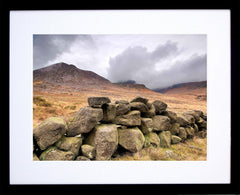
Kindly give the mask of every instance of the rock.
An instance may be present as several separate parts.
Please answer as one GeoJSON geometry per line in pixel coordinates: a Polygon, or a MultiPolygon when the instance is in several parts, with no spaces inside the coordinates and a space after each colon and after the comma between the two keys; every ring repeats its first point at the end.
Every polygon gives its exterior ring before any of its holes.
{"type": "Polygon", "coordinates": [[[167,116],[157,115],[153,117],[153,130],[158,131],[165,131],[169,130],[170,126],[171,126],[170,121],[170,120],[167,116]]]}
{"type": "Polygon", "coordinates": [[[197,124],[199,128],[199,130],[203,129],[207,129],[207,123],[201,116],[200,119],[197,123],[197,124]]]}
{"type": "Polygon", "coordinates": [[[160,139],[158,135],[155,133],[151,132],[147,134],[146,133],[145,138],[144,147],[150,147],[148,146],[153,145],[155,147],[159,147],[160,145],[160,139]]]}
{"type": "Polygon", "coordinates": [[[189,125],[190,123],[190,125],[195,123],[195,119],[194,116],[190,115],[183,115],[184,117],[188,122],[189,125]]]}
{"type": "Polygon", "coordinates": [[[88,158],[91,159],[95,158],[96,154],[96,152],[95,147],[94,147],[90,145],[85,144],[81,146],[81,150],[83,155],[88,158]]]}
{"type": "Polygon", "coordinates": [[[180,127],[179,130],[179,134],[178,135],[182,140],[183,141],[187,139],[187,133],[184,127],[180,127]]]}
{"type": "Polygon", "coordinates": [[[194,110],[194,111],[200,118],[203,114],[204,113],[200,110],[194,110]]]}
{"type": "Polygon", "coordinates": [[[74,154],[70,151],[63,151],[56,148],[58,147],[54,146],[52,146],[50,147],[41,154],[39,158],[41,160],[49,160],[60,161],[73,160],[74,158],[74,154]]]}
{"type": "Polygon", "coordinates": [[[151,118],[155,116],[156,115],[156,111],[154,105],[150,104],[152,105],[149,107],[148,106],[149,110],[147,112],[141,113],[142,116],[146,118],[151,118]]]}
{"type": "Polygon", "coordinates": [[[72,115],[69,120],[67,124],[68,124],[67,136],[71,136],[72,137],[79,134],[83,133],[87,133],[91,131],[97,124],[97,123],[103,119],[103,113],[102,109],[89,107],[83,107],[77,112],[72,115]]]}
{"type": "Polygon", "coordinates": [[[95,147],[96,151],[96,160],[109,160],[117,148],[118,142],[118,135],[117,126],[114,124],[100,124],[99,126],[98,124],[86,139],[84,143],[95,147]]]}
{"type": "Polygon", "coordinates": [[[129,102],[125,100],[119,100],[115,101],[115,104],[129,104],[129,102]]]}
{"type": "Polygon", "coordinates": [[[182,141],[182,140],[179,136],[173,135],[171,137],[171,142],[172,144],[176,144],[182,141]]]}
{"type": "Polygon", "coordinates": [[[147,105],[141,102],[133,102],[131,103],[130,104],[130,109],[133,110],[138,110],[142,113],[149,111],[148,110],[148,109],[147,105]]]}
{"type": "Polygon", "coordinates": [[[204,114],[201,116],[203,120],[207,121],[207,115],[204,114]]]}
{"type": "Polygon", "coordinates": [[[207,131],[203,130],[204,131],[199,131],[197,134],[198,137],[202,138],[206,138],[207,136],[207,131]]]}
{"type": "Polygon", "coordinates": [[[84,156],[79,156],[74,160],[79,161],[90,161],[90,159],[84,156]]]}
{"type": "Polygon", "coordinates": [[[153,129],[153,122],[151,118],[141,118],[141,127],[140,128],[143,133],[146,134],[150,133],[153,129]]]}
{"type": "Polygon", "coordinates": [[[39,161],[39,159],[35,153],[33,153],[33,161],[39,161]]]}
{"type": "Polygon", "coordinates": [[[200,114],[202,113],[192,110],[188,111],[187,111],[182,114],[185,115],[190,115],[194,117],[195,119],[195,121],[199,121],[200,117],[200,114]]]}
{"type": "Polygon", "coordinates": [[[124,115],[117,116],[114,121],[115,124],[130,126],[139,126],[141,125],[141,121],[140,112],[136,110],[135,111],[131,111],[128,113],[124,115]]]}
{"type": "Polygon", "coordinates": [[[140,130],[136,127],[134,128],[125,129],[121,130],[118,130],[118,136],[119,144],[124,148],[130,151],[131,152],[135,152],[133,153],[140,151],[143,147],[145,139],[144,136],[140,130]]]}
{"type": "Polygon", "coordinates": [[[157,100],[155,100],[152,104],[154,105],[156,112],[156,114],[161,114],[166,110],[167,106],[167,104],[161,101],[157,100]]]}
{"type": "Polygon", "coordinates": [[[175,112],[169,111],[163,111],[162,115],[166,116],[170,118],[170,122],[172,123],[175,123],[177,120],[177,114],[175,112]]]}
{"type": "Polygon", "coordinates": [[[162,131],[157,135],[159,135],[160,141],[160,146],[166,148],[170,147],[171,145],[171,132],[169,131],[162,131]]]}
{"type": "Polygon", "coordinates": [[[44,150],[55,143],[65,134],[67,130],[67,126],[65,121],[61,118],[57,117],[50,117],[42,122],[35,128],[33,130],[33,134],[35,141],[36,139],[37,144],[41,150],[44,150]]]}
{"type": "Polygon", "coordinates": [[[190,124],[188,120],[184,115],[181,115],[177,117],[177,123],[181,124],[179,125],[184,127],[190,124]]]}
{"type": "Polygon", "coordinates": [[[102,122],[106,122],[107,123],[111,122],[115,119],[116,113],[116,105],[111,103],[107,103],[109,104],[104,104],[102,105],[103,113],[103,117],[102,122]]]}
{"type": "Polygon", "coordinates": [[[131,99],[131,103],[134,102],[140,102],[146,104],[147,104],[148,101],[149,100],[140,96],[137,96],[139,97],[135,97],[132,101],[131,99]]]}
{"type": "Polygon", "coordinates": [[[108,103],[110,103],[111,102],[109,98],[107,97],[89,97],[88,99],[88,103],[90,107],[100,108],[103,104],[108,103]]]}
{"type": "Polygon", "coordinates": [[[197,133],[199,130],[197,124],[193,124],[193,126],[192,126],[194,130],[194,134],[198,134],[197,133]]]}
{"type": "Polygon", "coordinates": [[[76,137],[67,137],[63,136],[56,144],[57,148],[61,150],[67,151],[71,151],[74,155],[75,156],[77,156],[79,153],[80,146],[82,145],[82,138],[76,137]]]}
{"type": "Polygon", "coordinates": [[[170,129],[169,129],[172,135],[175,135],[179,133],[180,125],[179,123],[175,123],[171,124],[171,125],[170,129]]]}
{"type": "Polygon", "coordinates": [[[194,136],[194,130],[191,126],[187,126],[185,129],[187,133],[187,137],[189,138],[193,138],[194,136]]]}
{"type": "Polygon", "coordinates": [[[128,104],[122,103],[118,103],[120,104],[116,104],[116,116],[123,115],[129,112],[130,110],[130,104],[126,103],[128,104]]]}

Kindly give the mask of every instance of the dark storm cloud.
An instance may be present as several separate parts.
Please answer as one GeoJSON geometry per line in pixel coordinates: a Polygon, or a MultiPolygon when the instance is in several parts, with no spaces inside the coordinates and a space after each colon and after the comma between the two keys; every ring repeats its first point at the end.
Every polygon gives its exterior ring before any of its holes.
{"type": "Polygon", "coordinates": [[[181,53],[181,49],[179,49],[177,43],[168,41],[166,43],[157,47],[152,52],[148,52],[145,47],[130,47],[114,58],[110,58],[109,63],[108,76],[112,82],[116,82],[130,80],[134,80],[138,83],[144,84],[151,89],[167,87],[171,85],[183,82],[199,81],[206,80],[206,55],[200,55],[196,54],[184,59],[173,62],[170,61],[177,55],[181,53]],[[157,69],[156,64],[161,67],[161,63],[165,64],[165,68],[161,69],[157,69]]]}
{"type": "Polygon", "coordinates": [[[60,55],[64,52],[69,51],[69,50],[74,42],[79,41],[84,47],[94,46],[93,41],[90,35],[80,35],[82,36],[76,35],[34,35],[33,38],[33,65],[34,69],[37,69],[50,64],[46,63],[54,59],[59,55],[60,55]]]}

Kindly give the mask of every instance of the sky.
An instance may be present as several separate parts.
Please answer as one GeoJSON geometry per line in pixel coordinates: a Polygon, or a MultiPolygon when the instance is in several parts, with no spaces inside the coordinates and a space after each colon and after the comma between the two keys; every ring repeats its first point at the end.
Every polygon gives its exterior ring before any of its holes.
{"type": "Polygon", "coordinates": [[[169,34],[165,35],[157,34],[119,34],[114,35],[96,34],[82,35],[33,35],[33,70],[51,65],[55,63],[64,62],[68,64],[72,64],[81,69],[85,70],[89,70],[94,72],[113,82],[121,82],[129,80],[133,80],[137,83],[142,84],[151,89],[162,88],[168,87],[180,83],[202,81],[207,80],[207,43],[206,35],[181,35],[169,34]]]}

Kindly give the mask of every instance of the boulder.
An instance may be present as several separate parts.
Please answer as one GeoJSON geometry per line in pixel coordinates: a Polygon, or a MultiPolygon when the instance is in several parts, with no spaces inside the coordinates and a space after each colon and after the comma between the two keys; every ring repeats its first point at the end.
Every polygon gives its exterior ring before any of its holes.
{"type": "Polygon", "coordinates": [[[146,118],[151,118],[155,116],[156,115],[156,111],[154,105],[152,105],[152,104],[148,106],[149,110],[147,112],[141,113],[142,116],[146,118]]]}
{"type": "Polygon", "coordinates": [[[88,99],[88,103],[90,107],[100,108],[103,104],[108,103],[110,103],[111,102],[109,98],[107,97],[89,97],[88,99]]]}
{"type": "Polygon", "coordinates": [[[171,125],[170,129],[169,129],[172,135],[175,135],[179,133],[180,125],[179,123],[175,123],[171,124],[171,125]]]}
{"type": "Polygon", "coordinates": [[[90,161],[90,159],[84,156],[79,156],[74,160],[79,161],[90,161]]]}
{"type": "Polygon", "coordinates": [[[182,114],[185,115],[190,115],[194,117],[195,119],[195,121],[199,121],[200,117],[200,114],[202,113],[192,110],[188,111],[187,111],[182,114]]]}
{"type": "Polygon", "coordinates": [[[138,129],[140,128],[134,127],[136,128],[131,128],[120,130],[118,130],[118,137],[119,143],[122,147],[131,152],[135,152],[133,153],[140,151],[143,147],[145,139],[143,133],[138,129]]]}
{"type": "Polygon", "coordinates": [[[117,126],[114,124],[99,124],[101,125],[97,125],[94,129],[85,140],[85,144],[91,145],[91,146],[95,147],[96,153],[96,160],[109,160],[117,148],[118,142],[118,135],[117,126]]]}
{"type": "Polygon", "coordinates": [[[103,117],[102,122],[104,122],[108,123],[113,121],[116,115],[116,105],[111,103],[107,103],[109,104],[103,104],[102,107],[103,113],[103,117]]]}
{"type": "Polygon", "coordinates": [[[185,128],[187,135],[188,138],[193,138],[194,136],[194,130],[191,126],[188,126],[185,128]]]}
{"type": "Polygon", "coordinates": [[[95,127],[97,123],[103,119],[103,113],[102,109],[98,108],[86,107],[84,107],[79,110],[79,111],[75,113],[70,117],[68,123],[67,121],[68,128],[67,132],[67,136],[75,136],[82,133],[87,133],[89,132],[95,127]]]}
{"type": "Polygon", "coordinates": [[[171,132],[169,131],[162,131],[157,135],[159,135],[160,141],[160,146],[165,148],[169,148],[171,145],[171,132]]]}
{"type": "Polygon", "coordinates": [[[116,104],[116,116],[123,115],[129,112],[130,110],[130,104],[128,103],[120,103],[116,104]]]}
{"type": "Polygon", "coordinates": [[[61,118],[57,117],[50,117],[42,122],[35,128],[33,130],[33,136],[37,143],[37,144],[41,150],[44,150],[55,143],[65,134],[67,130],[67,126],[65,121],[61,118]]]}
{"type": "Polygon", "coordinates": [[[175,112],[169,111],[163,111],[162,115],[166,116],[170,118],[170,122],[172,123],[176,123],[177,119],[177,114],[175,112]]]}
{"type": "Polygon", "coordinates": [[[135,111],[131,111],[128,113],[124,115],[117,116],[114,121],[115,124],[123,125],[128,126],[139,126],[141,125],[141,121],[140,112],[136,110],[135,111]]]}
{"type": "Polygon", "coordinates": [[[200,119],[196,124],[198,125],[199,129],[199,130],[206,129],[207,129],[207,123],[201,116],[200,119]]]}
{"type": "Polygon", "coordinates": [[[205,119],[203,120],[207,121],[207,115],[203,114],[201,117],[203,118],[201,119],[205,119]]]}
{"type": "Polygon", "coordinates": [[[207,136],[207,131],[205,130],[201,131],[200,130],[197,134],[198,137],[202,138],[206,138],[207,136]]]}
{"type": "Polygon", "coordinates": [[[184,117],[184,118],[189,122],[187,123],[191,125],[195,123],[195,119],[194,116],[190,115],[183,115],[184,117]]]}
{"type": "Polygon", "coordinates": [[[153,104],[155,108],[156,114],[161,114],[166,110],[167,106],[167,104],[161,101],[157,100],[156,100],[151,104],[153,104]]]}
{"type": "Polygon", "coordinates": [[[130,104],[130,109],[133,110],[138,110],[142,113],[144,113],[148,111],[148,109],[147,105],[141,102],[133,102],[131,103],[130,104]]]}
{"type": "Polygon", "coordinates": [[[41,160],[49,160],[60,161],[73,160],[74,158],[74,154],[70,151],[63,151],[56,148],[58,147],[54,146],[52,146],[50,147],[41,154],[39,158],[41,160]]]}
{"type": "Polygon", "coordinates": [[[182,140],[179,136],[173,135],[171,137],[171,142],[172,144],[176,144],[182,141],[182,140]]]}
{"type": "Polygon", "coordinates": [[[147,104],[148,101],[149,100],[140,96],[137,96],[139,97],[135,97],[132,101],[131,99],[131,103],[134,102],[140,102],[146,104],[147,104]]]}
{"type": "Polygon", "coordinates": [[[119,100],[115,101],[115,104],[129,104],[129,102],[125,100],[119,100]]]}
{"type": "Polygon", "coordinates": [[[151,145],[155,147],[159,147],[160,145],[160,139],[158,135],[155,133],[151,132],[147,134],[146,133],[145,138],[144,147],[148,147],[151,146],[151,145]]]}
{"type": "Polygon", "coordinates": [[[96,152],[95,147],[94,147],[90,145],[85,144],[81,146],[81,150],[83,155],[88,158],[91,159],[95,158],[96,154],[96,152]]]}
{"type": "Polygon", "coordinates": [[[194,134],[198,134],[197,133],[199,130],[198,126],[196,125],[198,124],[193,124],[192,126],[194,130],[194,134]]]}
{"type": "Polygon", "coordinates": [[[75,156],[77,156],[79,153],[80,146],[82,145],[82,138],[76,137],[67,137],[63,136],[56,144],[57,148],[61,150],[67,151],[71,151],[74,155],[75,156]]]}
{"type": "Polygon", "coordinates": [[[179,130],[179,134],[178,135],[182,140],[183,141],[187,139],[187,133],[184,127],[180,127],[179,130]]]}
{"type": "Polygon", "coordinates": [[[171,126],[169,117],[160,115],[157,115],[153,117],[153,130],[158,131],[165,131],[169,130],[170,126],[171,126]]]}
{"type": "Polygon", "coordinates": [[[141,128],[140,126],[141,131],[145,134],[147,134],[151,132],[152,132],[153,128],[153,122],[151,118],[141,118],[141,128]]]}
{"type": "Polygon", "coordinates": [[[35,153],[33,153],[33,161],[39,161],[39,159],[35,153]]]}
{"type": "Polygon", "coordinates": [[[183,127],[184,127],[190,124],[188,120],[184,115],[179,115],[181,116],[177,116],[177,123],[181,124],[179,125],[183,127]]]}

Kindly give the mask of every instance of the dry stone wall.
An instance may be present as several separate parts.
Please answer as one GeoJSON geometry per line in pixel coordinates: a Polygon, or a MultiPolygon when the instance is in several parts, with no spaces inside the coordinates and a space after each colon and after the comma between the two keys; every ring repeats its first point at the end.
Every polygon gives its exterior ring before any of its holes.
{"type": "Polygon", "coordinates": [[[167,110],[167,104],[157,99],[151,103],[146,98],[138,97],[129,102],[125,100],[119,100],[112,104],[108,97],[89,97],[88,102],[89,106],[82,108],[71,116],[68,121],[64,121],[61,117],[51,117],[43,121],[33,130],[33,160],[74,160],[78,161],[83,160],[110,160],[113,155],[117,153],[119,149],[134,153],[139,151],[146,147],[169,147],[173,144],[177,144],[195,136],[202,138],[206,138],[207,132],[207,117],[201,110],[193,110],[187,111],[179,115],[171,111],[167,110]]]}

